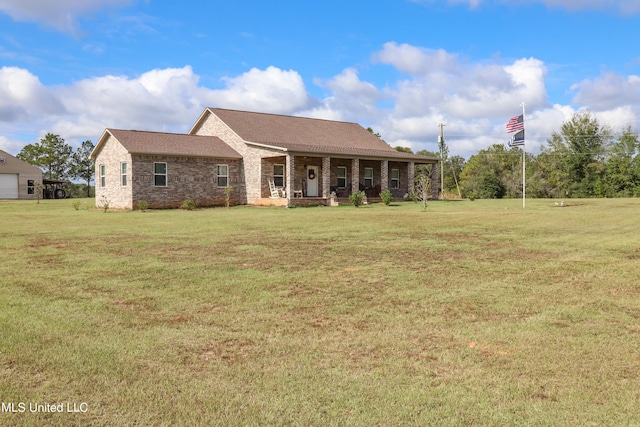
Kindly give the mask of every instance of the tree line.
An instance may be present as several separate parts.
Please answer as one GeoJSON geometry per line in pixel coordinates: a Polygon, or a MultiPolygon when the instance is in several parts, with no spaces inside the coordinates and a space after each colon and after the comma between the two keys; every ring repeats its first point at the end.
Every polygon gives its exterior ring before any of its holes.
{"type": "Polygon", "coordinates": [[[89,140],[82,142],[80,146],[75,150],[58,135],[49,133],[37,143],[26,145],[16,157],[40,168],[43,172],[43,179],[66,181],[64,180],[77,179],[86,182],[87,197],[91,196],[91,184],[94,174],[94,163],[89,157],[95,145],[89,140]]]}
{"type": "MultiPolygon", "coordinates": [[[[528,197],[552,198],[587,197],[640,197],[640,145],[638,135],[629,125],[616,135],[609,126],[601,124],[590,111],[577,113],[550,136],[539,154],[525,153],[526,171],[526,192],[528,197]]],[[[448,156],[445,149],[444,157],[444,193],[457,194],[470,198],[513,198],[522,197],[522,152],[520,148],[507,149],[504,145],[496,144],[478,152],[467,160],[459,156],[448,156]]],[[[416,153],[440,157],[440,153],[434,153],[424,150],[416,153]]],[[[404,151],[404,147],[395,147],[404,151]]]]}

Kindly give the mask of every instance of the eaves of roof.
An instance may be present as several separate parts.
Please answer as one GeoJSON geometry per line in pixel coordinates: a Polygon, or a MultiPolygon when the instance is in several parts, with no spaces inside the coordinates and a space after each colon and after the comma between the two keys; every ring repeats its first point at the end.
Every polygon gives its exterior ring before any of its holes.
{"type": "Polygon", "coordinates": [[[401,161],[413,161],[417,163],[437,163],[440,158],[429,156],[425,156],[393,150],[357,149],[350,147],[343,147],[345,148],[318,146],[289,144],[285,147],[275,144],[259,143],[244,141],[249,145],[276,150],[284,152],[289,152],[298,155],[308,154],[311,155],[325,155],[333,157],[377,159],[391,159],[401,161]]]}

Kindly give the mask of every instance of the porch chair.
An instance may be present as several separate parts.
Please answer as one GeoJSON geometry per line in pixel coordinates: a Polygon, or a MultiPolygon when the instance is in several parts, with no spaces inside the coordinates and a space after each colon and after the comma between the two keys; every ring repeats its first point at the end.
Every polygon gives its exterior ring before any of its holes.
{"type": "Polygon", "coordinates": [[[271,193],[270,198],[280,198],[280,194],[278,189],[275,185],[274,181],[269,179],[270,195],[271,193]]]}

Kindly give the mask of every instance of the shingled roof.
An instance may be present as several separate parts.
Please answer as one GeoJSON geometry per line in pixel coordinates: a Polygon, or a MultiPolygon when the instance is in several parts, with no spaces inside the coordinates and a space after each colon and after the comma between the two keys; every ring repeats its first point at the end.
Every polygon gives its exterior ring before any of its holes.
{"type": "Polygon", "coordinates": [[[135,154],[172,155],[179,156],[212,157],[230,159],[239,159],[243,158],[236,151],[217,137],[143,131],[111,129],[106,130],[92,153],[92,158],[104,142],[109,134],[118,140],[130,153],[135,154]]]}
{"type": "Polygon", "coordinates": [[[217,116],[246,142],[300,152],[354,155],[363,155],[377,157],[385,157],[410,160],[437,160],[433,158],[398,151],[357,123],[271,114],[215,108],[210,108],[206,110],[217,116]]]}

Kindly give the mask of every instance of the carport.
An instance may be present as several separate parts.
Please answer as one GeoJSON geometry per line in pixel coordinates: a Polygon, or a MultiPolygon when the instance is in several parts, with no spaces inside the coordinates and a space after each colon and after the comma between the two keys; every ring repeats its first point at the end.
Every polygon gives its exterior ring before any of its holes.
{"type": "Polygon", "coordinates": [[[70,184],[68,181],[55,180],[47,179],[43,179],[43,199],[63,199],[67,197],[70,193],[67,186],[70,184]]]}

